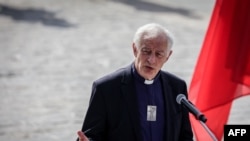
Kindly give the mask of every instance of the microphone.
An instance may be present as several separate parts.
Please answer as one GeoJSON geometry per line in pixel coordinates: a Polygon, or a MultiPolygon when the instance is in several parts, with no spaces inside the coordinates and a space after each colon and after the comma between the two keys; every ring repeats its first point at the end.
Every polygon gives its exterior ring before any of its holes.
{"type": "Polygon", "coordinates": [[[177,103],[180,104],[184,105],[185,108],[194,115],[197,120],[200,120],[204,122],[204,124],[207,120],[205,116],[203,116],[205,115],[201,113],[191,102],[187,100],[185,95],[183,94],[179,94],[176,98],[177,103]]]}

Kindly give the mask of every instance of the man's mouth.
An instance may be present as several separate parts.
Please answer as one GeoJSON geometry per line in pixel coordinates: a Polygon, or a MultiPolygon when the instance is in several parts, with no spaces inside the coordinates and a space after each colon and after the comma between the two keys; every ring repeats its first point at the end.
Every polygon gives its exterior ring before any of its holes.
{"type": "Polygon", "coordinates": [[[153,70],[154,68],[149,66],[145,66],[146,69],[149,70],[153,70]]]}

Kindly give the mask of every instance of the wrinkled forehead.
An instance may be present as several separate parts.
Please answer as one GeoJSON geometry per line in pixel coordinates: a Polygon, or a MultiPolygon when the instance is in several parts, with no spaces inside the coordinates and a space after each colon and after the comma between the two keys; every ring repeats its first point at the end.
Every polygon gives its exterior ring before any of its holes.
{"type": "Polygon", "coordinates": [[[166,38],[165,34],[161,34],[157,33],[159,34],[149,33],[145,32],[141,37],[141,40],[140,45],[152,45],[159,46],[163,46],[167,48],[168,43],[167,36],[166,38]]]}

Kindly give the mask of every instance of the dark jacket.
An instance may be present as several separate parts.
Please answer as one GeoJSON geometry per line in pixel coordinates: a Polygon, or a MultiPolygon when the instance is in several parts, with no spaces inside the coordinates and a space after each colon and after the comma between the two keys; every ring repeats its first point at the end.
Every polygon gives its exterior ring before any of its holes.
{"type": "MultiPolygon", "coordinates": [[[[93,84],[91,97],[89,107],[83,124],[82,131],[89,130],[85,133],[91,140],[98,141],[141,141],[139,121],[139,111],[137,104],[137,100],[135,88],[133,75],[131,70],[131,66],[121,69],[102,78],[97,80],[93,84]]],[[[166,133],[166,141],[193,141],[193,135],[191,127],[187,110],[177,103],[176,100],[177,95],[181,93],[187,95],[187,90],[186,83],[182,80],[171,74],[161,70],[160,79],[163,85],[163,90],[165,101],[166,133]]]]}

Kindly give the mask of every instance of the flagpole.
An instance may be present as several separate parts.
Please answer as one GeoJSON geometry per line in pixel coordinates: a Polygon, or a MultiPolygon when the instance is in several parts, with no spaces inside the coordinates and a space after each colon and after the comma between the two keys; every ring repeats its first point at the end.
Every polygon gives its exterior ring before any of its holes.
{"type": "Polygon", "coordinates": [[[199,121],[201,124],[206,130],[211,137],[214,141],[218,141],[214,134],[213,133],[207,126],[203,121],[199,120],[199,121]]]}

